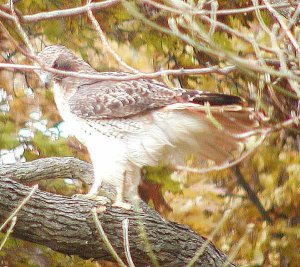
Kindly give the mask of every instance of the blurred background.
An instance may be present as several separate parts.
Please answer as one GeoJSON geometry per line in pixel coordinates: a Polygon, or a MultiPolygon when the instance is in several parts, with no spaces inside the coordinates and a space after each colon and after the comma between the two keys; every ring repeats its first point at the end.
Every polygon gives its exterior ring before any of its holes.
{"type": "MultiPolygon", "coordinates": [[[[236,168],[204,174],[193,174],[186,171],[176,171],[163,167],[145,169],[145,186],[141,188],[142,194],[152,196],[146,200],[167,219],[188,225],[199,234],[212,239],[213,243],[240,266],[300,266],[300,160],[299,109],[300,87],[300,26],[300,5],[298,1],[218,0],[104,1],[105,5],[92,10],[101,29],[97,28],[85,12],[73,14],[73,8],[86,5],[86,1],[38,0],[14,0],[14,8],[35,52],[41,51],[46,45],[61,44],[72,50],[99,71],[118,70],[132,71],[126,65],[143,72],[154,72],[164,70],[197,69],[208,68],[207,74],[177,75],[162,75],[157,78],[171,87],[179,87],[240,95],[253,107],[270,118],[268,124],[277,128],[267,138],[262,145],[236,168]],[[49,19],[42,11],[52,15],[59,10],[68,10],[49,19]],[[150,194],[158,189],[160,194],[150,194]],[[228,71],[221,71],[228,67],[233,67],[228,71]]],[[[72,156],[89,161],[85,148],[74,138],[70,136],[56,109],[51,90],[42,88],[35,73],[21,70],[10,71],[0,65],[0,164],[10,164],[54,156],[72,156]]],[[[0,254],[0,266],[114,266],[109,263],[86,261],[77,257],[60,254],[46,247],[15,239],[10,237],[0,254]]],[[[32,65],[30,59],[20,52],[20,48],[28,50],[28,44],[16,26],[9,3],[0,0],[0,63],[27,64],[32,65]]],[[[40,189],[59,194],[70,195],[83,192],[87,189],[77,181],[55,179],[40,183],[40,189]]]]}

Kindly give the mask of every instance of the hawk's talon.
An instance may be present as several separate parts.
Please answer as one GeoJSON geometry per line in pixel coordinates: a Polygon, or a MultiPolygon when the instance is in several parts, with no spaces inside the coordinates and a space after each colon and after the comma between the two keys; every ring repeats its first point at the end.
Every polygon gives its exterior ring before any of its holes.
{"type": "Polygon", "coordinates": [[[106,206],[97,206],[96,209],[96,213],[104,213],[106,210],[106,206]]]}
{"type": "Polygon", "coordinates": [[[108,198],[104,196],[100,196],[91,194],[75,194],[71,196],[73,197],[72,198],[86,199],[95,201],[100,202],[104,204],[110,203],[109,199],[108,198]]]}
{"type": "Polygon", "coordinates": [[[126,210],[131,210],[132,206],[131,204],[127,202],[117,201],[112,204],[113,207],[117,207],[122,208],[126,210]]]}

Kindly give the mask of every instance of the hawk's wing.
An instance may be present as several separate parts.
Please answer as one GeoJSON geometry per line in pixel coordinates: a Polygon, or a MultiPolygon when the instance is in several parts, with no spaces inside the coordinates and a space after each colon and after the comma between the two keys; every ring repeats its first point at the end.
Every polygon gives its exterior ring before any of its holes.
{"type": "Polygon", "coordinates": [[[240,97],[230,95],[214,93],[210,93],[194,90],[187,90],[179,88],[174,89],[170,89],[164,84],[152,79],[139,79],[130,81],[107,81],[87,82],[79,85],[77,91],[69,100],[70,109],[72,113],[84,119],[93,120],[105,119],[122,118],[142,113],[146,111],[164,107],[171,104],[180,103],[194,103],[204,107],[204,103],[209,103],[216,110],[220,106],[225,107],[229,110],[233,109],[236,110],[236,105],[243,105],[243,101],[240,97]]]}
{"type": "Polygon", "coordinates": [[[180,89],[174,90],[169,89],[165,85],[154,80],[149,80],[142,79],[138,80],[117,82],[111,81],[101,81],[79,85],[77,91],[69,100],[71,112],[82,118],[92,120],[105,119],[122,118],[138,114],[148,110],[166,106],[177,102],[176,97],[181,95],[180,89]]]}
{"type": "MultiPolygon", "coordinates": [[[[137,165],[155,165],[162,160],[177,164],[184,163],[191,155],[195,155],[195,162],[197,166],[201,166],[205,169],[215,166],[222,168],[228,167],[237,159],[241,159],[248,149],[257,143],[257,139],[253,134],[259,125],[253,109],[245,107],[242,99],[236,96],[181,89],[168,89],[165,85],[154,80],[139,79],[139,80],[117,82],[109,81],[103,81],[78,85],[77,91],[69,100],[71,112],[84,119],[95,121],[106,119],[116,119],[127,118],[128,122],[137,121],[144,125],[136,132],[127,131],[128,143],[128,149],[131,160],[137,165]],[[142,116],[148,111],[151,116],[142,116]]],[[[120,120],[120,124],[125,123],[120,120]]]]}

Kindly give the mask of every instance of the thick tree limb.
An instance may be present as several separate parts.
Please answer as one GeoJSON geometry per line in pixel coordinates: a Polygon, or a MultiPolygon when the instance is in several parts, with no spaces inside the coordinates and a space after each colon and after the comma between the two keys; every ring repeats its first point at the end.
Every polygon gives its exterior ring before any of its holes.
{"type": "MultiPolygon", "coordinates": [[[[13,235],[18,238],[47,246],[62,253],[78,255],[83,258],[89,258],[113,260],[111,255],[106,249],[102,242],[92,218],[91,209],[95,206],[100,206],[96,202],[88,200],[61,196],[37,190],[36,192],[18,214],[17,222],[15,226],[13,235]]],[[[125,210],[108,206],[104,213],[99,214],[99,218],[106,234],[118,254],[126,262],[125,250],[123,244],[122,221],[129,218],[129,241],[132,259],[136,266],[144,266],[151,264],[140,229],[142,222],[146,231],[148,239],[154,254],[161,266],[185,266],[205,241],[204,237],[199,236],[187,227],[173,222],[166,221],[157,213],[142,202],[139,211],[125,210]]],[[[91,166],[76,159],[70,158],[49,158],[21,164],[0,166],[0,220],[3,222],[29,192],[30,188],[11,179],[28,182],[51,178],[51,172],[53,177],[68,178],[83,178],[87,181],[93,180],[86,177],[91,175],[91,166]]],[[[196,266],[222,266],[226,261],[226,256],[210,242],[197,262],[196,266]]]]}
{"type": "Polygon", "coordinates": [[[93,174],[92,165],[88,163],[72,157],[52,157],[50,158],[46,158],[40,159],[30,162],[0,165],[0,176],[5,176],[19,182],[24,183],[29,183],[44,180],[58,178],[66,179],[67,178],[74,179],[78,179],[88,184],[92,184],[94,179],[93,174]]]}

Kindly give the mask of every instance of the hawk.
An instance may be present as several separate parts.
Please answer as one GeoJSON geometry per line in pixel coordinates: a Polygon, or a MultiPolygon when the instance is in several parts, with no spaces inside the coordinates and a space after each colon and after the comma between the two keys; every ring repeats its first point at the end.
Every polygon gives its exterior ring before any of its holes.
{"type": "Polygon", "coordinates": [[[124,197],[130,202],[138,197],[137,189],[140,181],[142,166],[154,166],[159,164],[182,165],[196,166],[204,168],[210,168],[214,166],[224,168],[237,160],[255,140],[252,133],[260,125],[253,109],[245,106],[244,100],[237,96],[176,88],[170,89],[165,84],[153,79],[142,78],[133,80],[125,79],[130,74],[123,72],[98,72],[87,63],[63,46],[53,45],[47,47],[38,54],[38,58],[45,66],[65,71],[72,71],[77,73],[98,74],[110,77],[124,77],[123,81],[105,80],[93,80],[56,74],[42,70],[36,71],[44,83],[53,82],[54,97],[59,113],[77,139],[87,147],[94,168],[94,182],[86,197],[92,197],[96,196],[103,180],[116,187],[117,194],[114,205],[130,209],[130,203],[124,201],[124,197]]]}

